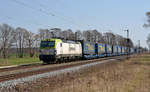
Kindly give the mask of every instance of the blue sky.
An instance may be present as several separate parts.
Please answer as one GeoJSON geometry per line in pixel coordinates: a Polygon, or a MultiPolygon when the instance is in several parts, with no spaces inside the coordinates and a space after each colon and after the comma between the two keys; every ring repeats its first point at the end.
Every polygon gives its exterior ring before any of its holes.
{"type": "Polygon", "coordinates": [[[138,40],[141,40],[141,45],[145,47],[146,45],[147,47],[146,40],[146,39],[149,33],[150,33],[150,29],[147,29],[143,28],[143,24],[146,22],[146,18],[145,13],[150,10],[150,0],[2,0],[0,4],[0,24],[4,23],[8,23],[10,25],[14,27],[19,27],[17,26],[23,27],[33,32],[37,33],[39,28],[47,28],[58,27],[62,29],[71,29],[74,31],[79,29],[82,30],[92,29],[96,29],[103,33],[103,32],[107,32],[108,30],[112,30],[113,33],[119,34],[125,37],[126,36],[126,32],[122,30],[129,29],[130,31],[130,36],[131,38],[134,42],[136,45],[138,40]]]}

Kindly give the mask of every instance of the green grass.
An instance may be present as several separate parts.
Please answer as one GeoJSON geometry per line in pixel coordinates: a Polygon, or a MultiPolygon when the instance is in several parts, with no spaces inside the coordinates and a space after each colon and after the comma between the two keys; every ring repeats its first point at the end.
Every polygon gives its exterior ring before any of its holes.
{"type": "Polygon", "coordinates": [[[5,59],[0,58],[0,66],[4,66],[15,65],[25,64],[36,63],[41,62],[38,57],[31,57],[33,58],[29,57],[19,58],[13,57],[9,57],[11,58],[5,59]]]}

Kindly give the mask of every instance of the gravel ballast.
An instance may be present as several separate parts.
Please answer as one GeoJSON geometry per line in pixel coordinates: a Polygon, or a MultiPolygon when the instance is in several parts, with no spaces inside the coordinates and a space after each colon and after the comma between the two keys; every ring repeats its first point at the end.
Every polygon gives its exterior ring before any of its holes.
{"type": "Polygon", "coordinates": [[[17,84],[30,82],[37,81],[35,80],[47,77],[53,77],[53,76],[65,73],[69,73],[77,71],[84,68],[93,66],[99,64],[105,63],[113,61],[115,61],[115,59],[111,59],[109,60],[105,60],[100,62],[96,62],[88,64],[76,66],[75,67],[67,68],[60,70],[53,71],[40,74],[30,76],[22,78],[11,80],[3,82],[0,82],[0,90],[6,90],[8,92],[12,92],[7,90],[8,89],[11,89],[17,85],[17,84]]]}

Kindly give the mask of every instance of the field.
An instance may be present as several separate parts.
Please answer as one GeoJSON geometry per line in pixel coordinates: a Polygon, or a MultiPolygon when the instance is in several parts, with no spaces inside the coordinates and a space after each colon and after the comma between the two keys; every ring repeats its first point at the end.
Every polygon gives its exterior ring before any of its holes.
{"type": "MultiPolygon", "coordinates": [[[[64,86],[60,88],[53,91],[66,92],[105,92],[150,92],[150,55],[148,54],[144,54],[146,55],[141,55],[140,57],[136,57],[131,59],[124,62],[119,62],[115,64],[111,64],[106,66],[103,66],[103,68],[99,68],[99,66],[97,66],[85,71],[85,72],[81,74],[71,82],[67,81],[69,82],[64,83],[64,86]]],[[[68,80],[72,79],[73,78],[68,78],[68,80]]]]}
{"type": "Polygon", "coordinates": [[[40,79],[37,81],[31,83],[19,84],[15,87],[15,91],[20,92],[66,92],[150,92],[150,54],[145,54],[143,55],[139,55],[128,60],[118,62],[108,63],[110,64],[99,65],[76,72],[71,73],[67,73],[60,76],[61,75],[56,76],[53,78],[46,78],[40,79]]]}
{"type": "Polygon", "coordinates": [[[12,56],[6,59],[0,58],[0,66],[5,66],[14,65],[27,64],[40,62],[39,58],[37,57],[31,57],[27,56],[23,58],[17,58],[14,56],[12,56]]]}

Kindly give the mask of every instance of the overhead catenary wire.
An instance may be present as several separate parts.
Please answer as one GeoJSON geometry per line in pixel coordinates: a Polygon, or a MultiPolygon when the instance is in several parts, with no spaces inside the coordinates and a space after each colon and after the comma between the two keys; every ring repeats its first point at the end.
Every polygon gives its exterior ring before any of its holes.
{"type": "Polygon", "coordinates": [[[35,10],[44,14],[48,16],[51,16],[59,18],[64,20],[72,24],[73,25],[77,25],[75,26],[80,27],[80,25],[76,24],[65,19],[61,17],[56,15],[56,14],[49,12],[48,12],[43,9],[39,8],[39,9],[31,6],[23,2],[16,0],[10,0],[16,3],[24,6],[25,7],[29,8],[33,10],[35,10]]]}
{"type": "MultiPolygon", "coordinates": [[[[100,27],[97,25],[89,24],[85,24],[83,25],[89,28],[94,27],[94,26],[98,28],[100,27]]],[[[62,1],[64,0],[58,0],[61,6],[63,3],[62,1]]],[[[48,1],[50,0],[46,0],[48,1]]],[[[58,3],[58,2],[57,1],[57,3],[58,3]]],[[[67,7],[66,6],[66,8],[67,8],[67,7]]],[[[87,16],[87,15],[86,14],[86,16],[87,16]]],[[[71,17],[70,16],[70,18],[71,18],[71,17]]]]}
{"type": "MultiPolygon", "coordinates": [[[[84,29],[86,27],[90,28],[89,25],[90,24],[82,24],[83,26],[80,27],[83,27],[84,26],[84,29]]],[[[62,0],[56,0],[59,2],[57,2],[60,6],[61,5],[63,4],[62,0]],[[60,3],[61,4],[59,4],[59,3],[60,3]]],[[[66,18],[72,19],[72,20],[75,24],[77,22],[73,20],[70,16],[62,16],[64,17],[68,17],[66,18]]],[[[50,0],[45,0],[48,1],[50,0]]],[[[99,28],[98,25],[97,27],[99,28]]],[[[41,6],[43,6],[42,4],[41,6]]],[[[63,8],[64,8],[64,7],[63,6],[63,8]]],[[[90,25],[91,27],[91,24],[90,25]]],[[[95,24],[95,26],[96,26],[96,25],[95,24]]]]}
{"type": "MultiPolygon", "coordinates": [[[[65,20],[67,20],[73,24],[77,25],[81,27],[84,27],[82,26],[75,21],[74,20],[74,19],[69,16],[64,15],[62,12],[58,12],[62,15],[58,17],[60,17],[65,20]]],[[[44,9],[48,11],[51,10],[53,9],[49,9],[46,4],[41,4],[40,2],[39,6],[44,9]]],[[[59,13],[55,11],[54,11],[52,12],[59,13]]],[[[34,1],[37,2],[37,0],[34,1]]],[[[55,15],[57,16],[56,13],[55,15]]],[[[86,24],[85,26],[87,26],[86,24]]],[[[59,0],[59,1],[60,1],[61,0],[59,0]]],[[[39,2],[38,1],[38,3],[39,3],[39,2]]],[[[58,3],[58,2],[57,1],[57,3],[58,3]]]]}
{"type": "Polygon", "coordinates": [[[18,4],[23,5],[23,6],[31,9],[34,10],[41,12],[47,15],[47,14],[52,16],[56,16],[52,13],[49,13],[42,10],[43,9],[38,9],[27,4],[23,2],[16,0],[9,0],[12,1],[18,4]]]}

